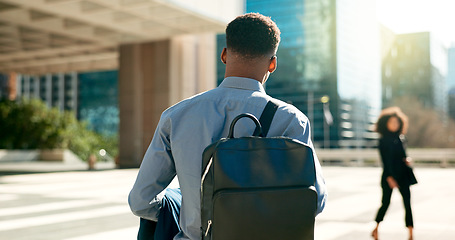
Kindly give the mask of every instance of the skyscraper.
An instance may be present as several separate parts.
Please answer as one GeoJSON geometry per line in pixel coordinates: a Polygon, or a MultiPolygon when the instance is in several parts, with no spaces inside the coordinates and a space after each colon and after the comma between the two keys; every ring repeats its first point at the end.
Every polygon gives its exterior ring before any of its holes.
{"type": "MultiPolygon", "coordinates": [[[[370,0],[246,0],[246,12],[258,12],[270,17],[276,22],[282,33],[280,46],[277,54],[278,58],[278,70],[272,74],[266,84],[266,92],[272,96],[293,104],[308,116],[311,121],[315,145],[329,147],[366,147],[375,145],[376,136],[371,130],[381,106],[380,56],[379,45],[379,30],[375,16],[375,2],[370,0]],[[330,117],[328,109],[333,117],[333,122],[328,121],[330,117]]],[[[218,62],[218,83],[223,79],[224,66],[218,62]]],[[[219,35],[218,40],[218,53],[225,45],[224,36],[219,35]]]]}
{"type": "Polygon", "coordinates": [[[455,88],[455,43],[453,43],[451,47],[447,50],[448,56],[448,60],[447,79],[447,89],[450,90],[453,88],[455,88]]]}
{"type": "Polygon", "coordinates": [[[410,97],[415,97],[426,107],[434,109],[441,114],[447,113],[448,103],[446,83],[447,71],[447,50],[442,43],[432,34],[428,32],[418,32],[420,33],[397,34],[395,40],[389,49],[383,60],[383,68],[382,72],[383,78],[383,89],[384,89],[382,101],[385,106],[392,104],[394,99],[405,96],[410,97]]]}
{"type": "Polygon", "coordinates": [[[448,108],[449,116],[453,119],[455,119],[455,43],[453,43],[451,47],[448,50],[448,61],[447,80],[448,100],[448,108]]]}

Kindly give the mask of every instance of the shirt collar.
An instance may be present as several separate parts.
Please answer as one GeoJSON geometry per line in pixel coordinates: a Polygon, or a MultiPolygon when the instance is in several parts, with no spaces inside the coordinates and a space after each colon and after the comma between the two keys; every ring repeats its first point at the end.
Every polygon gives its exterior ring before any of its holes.
{"type": "Polygon", "coordinates": [[[263,85],[258,81],[250,78],[236,77],[226,77],[218,87],[229,88],[243,89],[246,90],[259,91],[265,93],[265,91],[263,85]]]}

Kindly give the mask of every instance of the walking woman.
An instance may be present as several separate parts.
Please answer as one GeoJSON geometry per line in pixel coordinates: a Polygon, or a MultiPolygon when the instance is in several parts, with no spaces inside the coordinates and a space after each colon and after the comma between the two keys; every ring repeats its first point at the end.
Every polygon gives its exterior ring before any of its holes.
{"type": "Polygon", "coordinates": [[[417,183],[411,167],[409,166],[411,159],[406,156],[404,145],[401,137],[406,133],[408,125],[407,117],[402,112],[400,108],[396,107],[392,107],[383,110],[376,124],[376,130],[381,136],[379,143],[379,149],[383,165],[383,172],[381,180],[382,194],[382,205],[379,209],[375,221],[378,223],[372,233],[372,237],[376,240],[378,240],[378,230],[380,222],[384,219],[385,214],[389,206],[393,189],[397,187],[402,196],[405,209],[405,222],[409,232],[409,240],[413,240],[413,221],[410,197],[411,199],[410,186],[417,183]]]}

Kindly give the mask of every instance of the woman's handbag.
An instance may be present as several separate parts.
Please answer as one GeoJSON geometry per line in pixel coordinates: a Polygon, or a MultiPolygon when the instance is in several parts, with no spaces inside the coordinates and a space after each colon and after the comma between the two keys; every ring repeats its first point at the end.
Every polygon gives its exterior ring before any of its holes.
{"type": "Polygon", "coordinates": [[[406,164],[405,172],[406,176],[405,176],[409,184],[409,185],[413,185],[418,183],[418,182],[414,174],[412,167],[411,167],[407,165],[406,164]]]}

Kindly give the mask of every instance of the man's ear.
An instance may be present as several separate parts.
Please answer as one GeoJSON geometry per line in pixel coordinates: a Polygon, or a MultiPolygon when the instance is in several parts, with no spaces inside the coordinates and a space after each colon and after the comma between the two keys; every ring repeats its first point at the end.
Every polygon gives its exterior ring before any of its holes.
{"type": "Polygon", "coordinates": [[[274,55],[271,59],[268,69],[269,72],[272,73],[276,70],[277,66],[277,57],[275,56],[274,55]]]}
{"type": "Polygon", "coordinates": [[[225,48],[223,48],[222,52],[220,57],[222,62],[225,64],[226,64],[227,54],[227,49],[225,48]]]}

